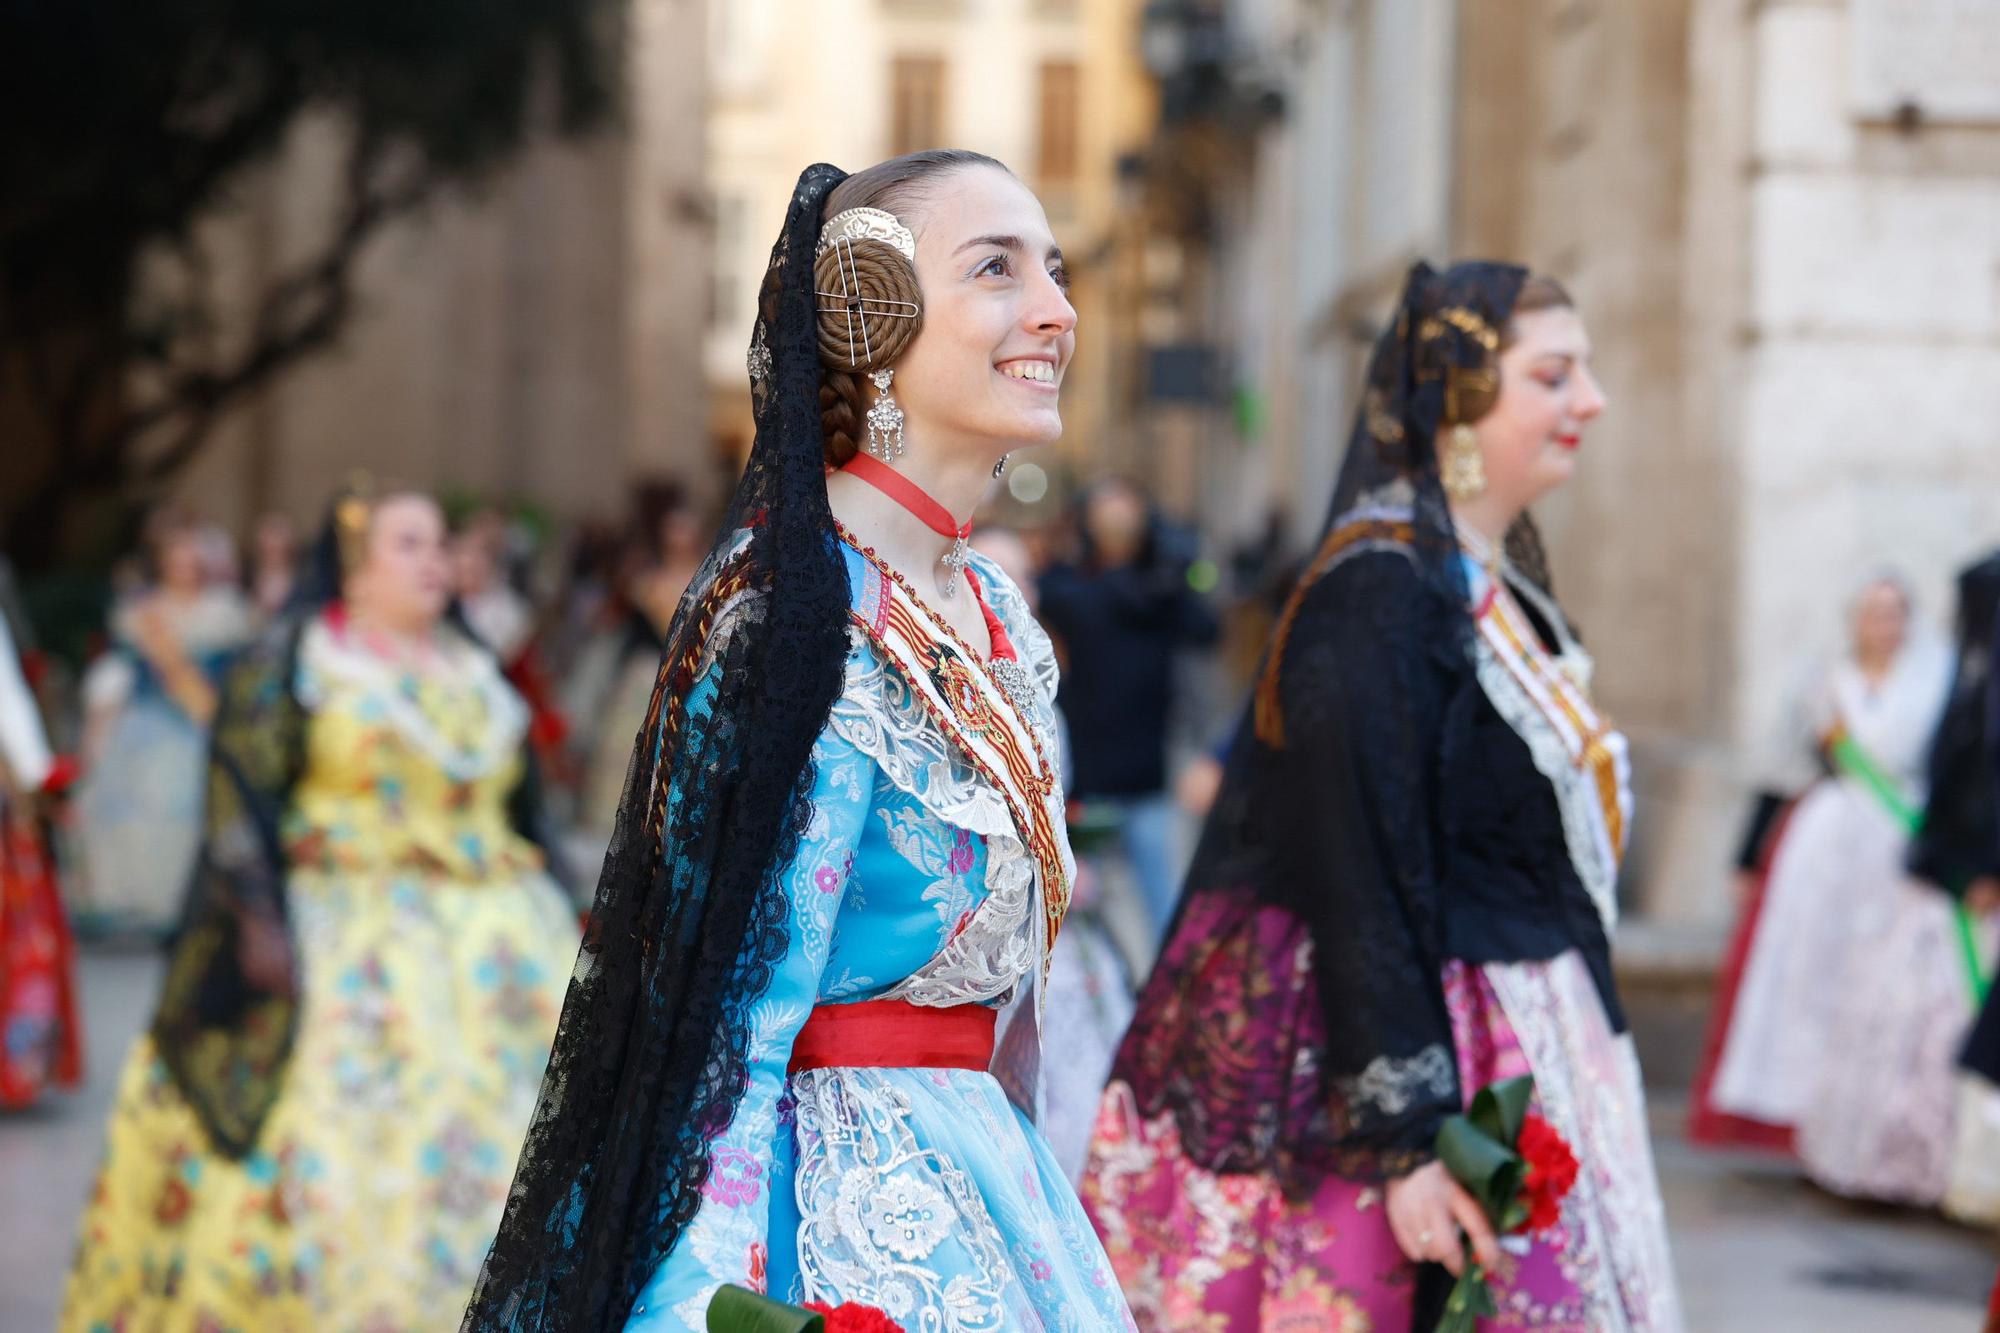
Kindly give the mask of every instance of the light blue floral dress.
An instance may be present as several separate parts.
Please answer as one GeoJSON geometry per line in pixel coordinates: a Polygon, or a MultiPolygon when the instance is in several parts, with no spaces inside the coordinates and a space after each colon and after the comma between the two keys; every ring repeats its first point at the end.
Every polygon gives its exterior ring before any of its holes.
{"type": "MultiPolygon", "coordinates": [[[[114,647],[85,676],[87,707],[109,719],[87,761],[77,800],[78,827],[72,844],[81,870],[72,887],[80,892],[76,913],[79,929],[163,932],[173,924],[181,908],[199,842],[208,734],[170,695],[161,676],[136,645],[135,606],[127,604],[113,618],[114,647]]],[[[250,635],[249,609],[232,589],[210,588],[181,609],[162,598],[158,607],[192,663],[214,684],[219,684],[226,664],[250,635]]]]}
{"type": "MultiPolygon", "coordinates": [[[[751,1286],[788,1300],[876,1305],[912,1333],[1130,1329],[1130,1317],[1096,1236],[1042,1136],[992,1073],[959,1069],[827,1068],[786,1075],[794,1040],[816,1004],[897,998],[932,1007],[974,1002],[1002,1008],[1000,1052],[1016,1097],[1033,1105],[1039,1042],[1036,1001],[1046,937],[1039,875],[1000,793],[967,762],[868,636],[854,628],[843,694],[815,748],[811,825],[783,879],[791,901],[791,946],[753,1015],[749,1084],[729,1128],[712,1145],[712,1169],[699,1213],[642,1295],[626,1328],[646,1333],[705,1328],[706,1305],[723,1282],[751,1286]]],[[[977,555],[972,569],[1019,655],[1014,696],[1053,754],[1055,669],[1050,645],[1005,574],[977,555]]],[[[844,545],[857,607],[902,595],[862,553],[844,545]]]]}

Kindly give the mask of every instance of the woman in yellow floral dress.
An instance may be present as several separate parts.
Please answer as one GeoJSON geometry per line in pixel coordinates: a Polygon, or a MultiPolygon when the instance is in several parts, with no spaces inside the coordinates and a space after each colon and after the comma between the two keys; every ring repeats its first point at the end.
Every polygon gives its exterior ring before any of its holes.
{"type": "Polygon", "coordinates": [[[525,708],[488,656],[443,619],[448,599],[443,518],[429,497],[404,493],[337,503],[322,555],[345,595],[302,611],[229,673],[210,766],[204,847],[151,1029],[129,1056],[72,1274],[61,1327],[80,1333],[454,1330],[495,1228],[533,1107],[578,941],[576,924],[526,828],[525,708]]]}

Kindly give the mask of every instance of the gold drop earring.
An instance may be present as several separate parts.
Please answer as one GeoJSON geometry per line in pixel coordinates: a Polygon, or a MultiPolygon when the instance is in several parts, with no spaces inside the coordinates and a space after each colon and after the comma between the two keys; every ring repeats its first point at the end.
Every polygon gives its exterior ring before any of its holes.
{"type": "Polygon", "coordinates": [[[1478,498],[1487,488],[1487,478],[1475,431],[1469,423],[1461,423],[1451,428],[1441,468],[1441,478],[1444,489],[1451,500],[1462,503],[1478,498]]]}

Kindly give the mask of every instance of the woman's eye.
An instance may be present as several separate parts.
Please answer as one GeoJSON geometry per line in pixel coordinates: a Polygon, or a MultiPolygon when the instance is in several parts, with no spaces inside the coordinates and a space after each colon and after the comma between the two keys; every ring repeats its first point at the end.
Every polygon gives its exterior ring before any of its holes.
{"type": "Polygon", "coordinates": [[[1008,262],[1005,255],[995,255],[984,261],[976,271],[975,276],[1006,276],[1008,271],[1008,262]]]}
{"type": "Polygon", "coordinates": [[[1049,271],[1051,278],[1058,289],[1066,293],[1071,290],[1071,277],[1066,267],[1058,266],[1049,271]]]}

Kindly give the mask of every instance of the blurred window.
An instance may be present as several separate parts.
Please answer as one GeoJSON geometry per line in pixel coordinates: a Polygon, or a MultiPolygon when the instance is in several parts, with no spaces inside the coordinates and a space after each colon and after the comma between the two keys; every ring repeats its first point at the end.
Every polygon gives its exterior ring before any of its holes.
{"type": "Polygon", "coordinates": [[[890,156],[942,146],[946,139],[944,120],[945,98],[945,67],[942,57],[905,55],[894,58],[892,66],[891,139],[890,156]]]}
{"type": "Polygon", "coordinates": [[[1038,177],[1045,183],[1059,184],[1073,181],[1078,171],[1079,151],[1080,69],[1074,61],[1046,61],[1040,66],[1039,103],[1038,177]]]}

